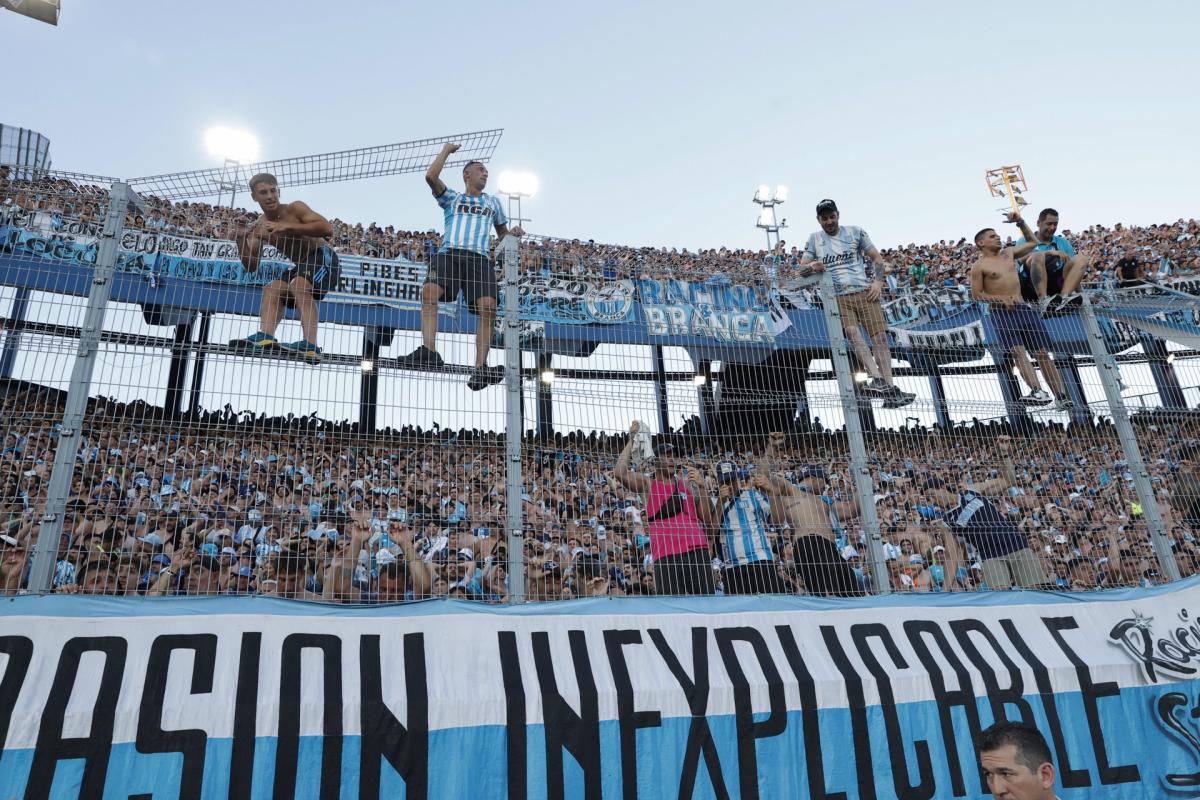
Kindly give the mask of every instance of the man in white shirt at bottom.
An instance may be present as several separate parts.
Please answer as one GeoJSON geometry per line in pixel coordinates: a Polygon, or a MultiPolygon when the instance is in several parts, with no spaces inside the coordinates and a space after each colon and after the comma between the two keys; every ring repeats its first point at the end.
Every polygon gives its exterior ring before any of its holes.
{"type": "Polygon", "coordinates": [[[988,788],[995,800],[1059,800],[1054,790],[1056,774],[1049,748],[1043,735],[1033,726],[1021,722],[1001,721],[981,732],[976,743],[982,771],[987,781],[988,788]]]}

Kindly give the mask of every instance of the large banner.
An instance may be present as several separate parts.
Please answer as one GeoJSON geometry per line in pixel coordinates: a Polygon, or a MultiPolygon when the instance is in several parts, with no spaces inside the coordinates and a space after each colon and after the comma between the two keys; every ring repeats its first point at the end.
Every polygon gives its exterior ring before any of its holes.
{"type": "Polygon", "coordinates": [[[999,718],[1024,719],[1043,731],[1053,751],[1062,799],[1200,797],[1200,582],[1196,578],[1173,586],[1082,595],[1026,593],[902,596],[843,601],[792,598],[606,599],[502,608],[451,601],[357,609],[256,598],[154,600],[59,597],[6,599],[0,629],[0,797],[391,798],[809,798],[864,800],[985,797],[972,737],[999,718]]]}

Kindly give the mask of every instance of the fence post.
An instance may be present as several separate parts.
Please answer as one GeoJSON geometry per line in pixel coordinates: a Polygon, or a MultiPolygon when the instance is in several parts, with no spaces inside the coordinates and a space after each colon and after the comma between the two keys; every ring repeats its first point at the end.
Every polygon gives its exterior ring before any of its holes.
{"type": "Polygon", "coordinates": [[[850,470],[854,479],[856,497],[859,505],[862,526],[867,536],[867,547],[875,591],[880,594],[891,594],[892,588],[883,549],[883,544],[874,499],[874,486],[869,468],[857,398],[854,391],[854,383],[849,361],[847,345],[831,273],[827,270],[822,274],[821,285],[822,303],[835,376],[837,380],[850,451],[850,470]]]}
{"type": "Polygon", "coordinates": [[[1117,364],[1108,350],[1096,319],[1090,296],[1084,292],[1082,318],[1086,336],[1109,406],[1111,415],[1132,474],[1135,490],[1141,504],[1153,546],[1159,561],[1161,573],[1172,581],[1180,580],[1180,575],[1154,494],[1146,467],[1121,394],[1117,364]]]}
{"type": "Polygon", "coordinates": [[[111,189],[75,360],[73,367],[46,500],[34,549],[28,587],[31,592],[45,593],[50,591],[53,578],[66,507],[71,489],[76,458],[78,454],[91,383],[112,285],[130,192],[127,183],[115,182],[111,189]]]}
{"type": "Polygon", "coordinates": [[[524,538],[522,499],[522,444],[524,431],[522,408],[522,356],[520,344],[519,271],[519,240],[510,234],[501,243],[500,248],[504,263],[503,320],[507,400],[505,434],[506,454],[506,514],[509,592],[508,599],[510,603],[522,603],[525,599],[524,538]]]}

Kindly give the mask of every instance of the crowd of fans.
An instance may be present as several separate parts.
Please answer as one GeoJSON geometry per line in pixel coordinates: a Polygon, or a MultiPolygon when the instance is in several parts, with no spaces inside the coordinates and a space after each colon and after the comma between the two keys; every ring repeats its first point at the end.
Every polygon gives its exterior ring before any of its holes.
{"type": "MultiPolygon", "coordinates": [[[[765,266],[777,268],[780,281],[786,281],[788,266],[799,262],[799,248],[782,243],[776,251],[721,248],[696,250],[600,244],[592,240],[528,237],[522,245],[522,265],[527,269],[548,274],[604,279],[633,278],[677,279],[757,284],[766,280],[765,266]]],[[[1133,259],[1145,272],[1161,277],[1191,274],[1200,270],[1200,220],[1183,220],[1146,226],[1094,225],[1081,230],[1061,230],[1079,254],[1089,256],[1098,272],[1112,271],[1121,259],[1133,259]]],[[[922,245],[909,244],[881,250],[891,267],[895,292],[932,285],[964,284],[977,253],[973,243],[965,238],[922,245]]],[[[70,217],[98,223],[106,192],[98,187],[46,179],[32,183],[8,180],[0,167],[0,207],[11,204],[41,215],[52,225],[70,217]]],[[[128,214],[127,226],[197,237],[232,239],[237,228],[257,218],[257,212],[186,201],[172,202],[147,196],[148,214],[128,214]]],[[[390,225],[350,223],[332,217],[332,245],[341,254],[424,262],[440,246],[441,234],[434,230],[403,230],[390,225]]]]}
{"type": "MultiPolygon", "coordinates": [[[[446,596],[501,603],[511,591],[506,534],[504,443],[496,433],[405,430],[362,436],[350,425],[330,425],[311,418],[255,419],[227,411],[172,422],[148,404],[93,400],[86,418],[54,574],[54,591],[133,595],[259,594],[360,603],[446,596]]],[[[1161,578],[1131,474],[1111,427],[1077,424],[1022,433],[1014,449],[1017,481],[995,501],[1041,560],[1050,586],[1074,590],[1155,584],[1161,578]]],[[[522,462],[525,594],[533,600],[655,593],[644,500],[614,480],[613,468],[626,437],[591,434],[526,442],[522,462]]],[[[952,539],[941,507],[923,489],[932,477],[957,487],[996,478],[999,458],[994,444],[1006,423],[951,431],[874,433],[868,449],[890,583],[899,591],[966,591],[985,587],[977,554],[952,539]]],[[[54,457],[61,398],[42,387],[10,385],[0,401],[0,595],[25,589],[54,457]]],[[[1160,511],[1182,576],[1200,571],[1200,526],[1191,509],[1200,501],[1195,422],[1136,417],[1160,511]]],[[[768,471],[761,441],[676,437],[681,466],[704,500],[716,503],[721,494],[713,465],[732,460],[749,480],[768,471]]],[[[853,499],[844,434],[795,433],[769,466],[790,483],[815,466],[826,473],[829,502],[853,499]]],[[[851,513],[836,526],[838,553],[854,568],[864,592],[876,587],[862,526],[851,513]]],[[[773,518],[769,529],[776,570],[788,592],[808,592],[797,572],[793,544],[799,532],[773,518]]],[[[723,554],[715,543],[712,554],[717,591],[722,592],[723,554]]]]}

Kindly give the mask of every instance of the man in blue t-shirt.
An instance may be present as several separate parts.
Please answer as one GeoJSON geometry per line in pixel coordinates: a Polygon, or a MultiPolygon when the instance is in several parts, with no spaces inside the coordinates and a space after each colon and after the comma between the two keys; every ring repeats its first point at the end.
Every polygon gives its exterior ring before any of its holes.
{"type": "Polygon", "coordinates": [[[806,242],[800,264],[800,275],[830,271],[844,329],[860,362],[872,378],[861,390],[869,396],[882,398],[884,408],[900,408],[913,402],[916,394],[903,391],[894,384],[886,323],[880,304],[886,275],[886,263],[866,232],[856,226],[840,225],[840,214],[834,201],[827,199],[817,204],[816,213],[821,229],[811,234],[806,242]],[[872,341],[869,346],[860,329],[860,323],[872,341]],[[867,259],[873,263],[873,269],[867,265],[867,259]]]}
{"type": "Polygon", "coordinates": [[[471,161],[463,167],[464,191],[459,192],[448,188],[440,176],[449,156],[460,149],[460,145],[446,143],[426,172],[426,181],[444,215],[444,232],[442,245],[430,261],[427,280],[422,289],[421,327],[423,344],[398,362],[401,368],[431,371],[440,370],[445,364],[436,350],[439,301],[454,302],[461,291],[471,313],[477,314],[475,366],[467,385],[473,392],[498,383],[504,378],[504,367],[486,365],[493,332],[499,291],[494,267],[489,255],[493,228],[501,239],[510,233],[518,237],[524,234],[519,226],[508,229],[508,218],[498,197],[484,193],[489,172],[481,162],[471,161]]]}
{"type": "Polygon", "coordinates": [[[1024,536],[988,498],[1002,493],[1017,482],[1016,470],[1011,458],[1011,441],[1006,435],[998,438],[1001,470],[1000,477],[965,486],[957,492],[949,489],[945,481],[932,477],[924,483],[925,494],[944,510],[942,519],[958,540],[974,547],[982,564],[983,576],[989,588],[997,589],[1041,587],[1048,582],[1039,557],[1029,546],[1024,536]]]}
{"type": "Polygon", "coordinates": [[[1024,236],[1016,244],[1035,243],[1034,251],[1022,260],[1022,289],[1025,299],[1038,302],[1045,316],[1055,316],[1068,313],[1080,305],[1081,299],[1078,290],[1089,266],[1089,257],[1077,254],[1068,240],[1057,234],[1059,215],[1054,208],[1045,208],[1038,214],[1036,233],[1014,212],[1007,214],[1006,220],[1017,224],[1024,236]]]}

